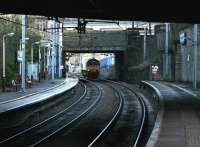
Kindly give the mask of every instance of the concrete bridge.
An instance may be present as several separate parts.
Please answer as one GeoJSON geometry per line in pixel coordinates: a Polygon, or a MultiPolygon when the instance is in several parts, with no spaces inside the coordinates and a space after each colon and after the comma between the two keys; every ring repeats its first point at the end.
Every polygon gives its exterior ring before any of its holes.
{"type": "Polygon", "coordinates": [[[63,36],[63,43],[64,49],[70,52],[83,52],[81,53],[88,52],[119,52],[124,51],[127,47],[127,32],[125,31],[88,31],[84,34],[79,34],[75,31],[71,32],[67,31],[65,31],[63,36]]]}

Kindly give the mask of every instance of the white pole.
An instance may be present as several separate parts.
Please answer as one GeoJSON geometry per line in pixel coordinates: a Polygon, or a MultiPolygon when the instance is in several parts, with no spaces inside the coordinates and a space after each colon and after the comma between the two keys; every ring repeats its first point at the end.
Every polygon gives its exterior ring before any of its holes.
{"type": "Polygon", "coordinates": [[[41,58],[40,47],[40,43],[39,45],[39,49],[38,54],[39,58],[37,59],[39,59],[38,64],[38,70],[39,76],[38,74],[39,80],[40,83],[41,73],[41,64],[40,66],[41,58]]]}
{"type": "Polygon", "coordinates": [[[95,53],[92,53],[92,58],[95,58],[95,53]]]}
{"type": "Polygon", "coordinates": [[[50,73],[49,74],[50,67],[50,53],[51,47],[48,47],[47,50],[47,69],[48,75],[47,73],[47,79],[51,78],[49,77],[48,76],[50,73]]]}
{"type": "MultiPolygon", "coordinates": [[[[22,76],[22,61],[19,61],[19,67],[20,65],[19,69],[20,67],[19,71],[20,77],[22,76]]],[[[20,40],[20,53],[22,51],[21,44],[21,37],[20,40]]]]}
{"type": "Polygon", "coordinates": [[[197,41],[198,31],[198,27],[196,23],[194,26],[194,44],[193,59],[194,59],[193,62],[193,88],[196,89],[197,87],[197,78],[196,80],[197,72],[196,74],[197,70],[197,41]]]}
{"type": "Polygon", "coordinates": [[[44,74],[43,72],[44,76],[44,79],[47,79],[45,78],[46,74],[45,76],[46,72],[46,57],[45,59],[46,52],[46,48],[44,46],[44,48],[43,52],[44,50],[43,55],[43,66],[44,70],[43,68],[44,74]]]}
{"type": "Polygon", "coordinates": [[[166,33],[165,46],[165,63],[166,61],[165,66],[165,78],[168,79],[168,47],[169,33],[169,23],[166,23],[166,33]]]}
{"type": "Polygon", "coordinates": [[[2,82],[2,92],[6,92],[6,83],[5,70],[5,35],[3,35],[3,69],[2,82]]]}
{"type": "MultiPolygon", "coordinates": [[[[59,59],[58,57],[59,63],[59,77],[63,76],[62,75],[62,69],[61,71],[60,67],[62,63],[62,30],[60,29],[59,28],[58,37],[59,51],[59,59]]],[[[61,23],[59,24],[60,28],[62,28],[62,24],[61,23]]]]}
{"type": "Polygon", "coordinates": [[[21,87],[24,92],[25,90],[25,28],[26,30],[25,25],[25,15],[22,15],[22,85],[21,86],[23,87],[21,87]]]}
{"type": "MultiPolygon", "coordinates": [[[[56,57],[55,64],[56,68],[56,72],[59,77],[59,66],[60,68],[59,63],[59,48],[60,50],[59,45],[58,39],[59,41],[59,35],[58,37],[59,33],[59,29],[56,29],[55,30],[55,40],[56,48],[55,46],[56,57]]],[[[57,23],[56,22],[55,27],[57,28],[59,24],[57,23]]]]}
{"type": "Polygon", "coordinates": [[[33,43],[31,46],[31,75],[33,78],[33,43]]]}
{"type": "Polygon", "coordinates": [[[58,48],[58,75],[60,79],[61,75],[61,68],[60,70],[61,64],[61,47],[59,43],[58,48]]]}
{"type": "Polygon", "coordinates": [[[5,35],[3,35],[3,79],[5,79],[5,35]]]}
{"type": "Polygon", "coordinates": [[[144,48],[143,55],[143,62],[146,61],[146,49],[147,35],[147,28],[145,26],[144,31],[144,46],[143,50],[144,48]]]}
{"type": "Polygon", "coordinates": [[[68,72],[69,70],[68,61],[65,61],[65,67],[67,67],[66,74],[66,79],[68,79],[68,72]]]}
{"type": "MultiPolygon", "coordinates": [[[[55,63],[54,65],[55,51],[55,31],[55,30],[51,32],[53,32],[52,37],[53,42],[52,53],[52,80],[54,80],[54,67],[55,63]]],[[[55,21],[53,26],[55,27],[55,21]]]]}
{"type": "Polygon", "coordinates": [[[55,55],[54,50],[54,46],[52,49],[52,63],[51,61],[52,67],[52,80],[54,80],[54,53],[55,55]]]}
{"type": "Polygon", "coordinates": [[[82,54],[80,52],[79,56],[80,54],[80,63],[81,73],[82,71],[82,67],[83,69],[82,64],[82,54]]]}

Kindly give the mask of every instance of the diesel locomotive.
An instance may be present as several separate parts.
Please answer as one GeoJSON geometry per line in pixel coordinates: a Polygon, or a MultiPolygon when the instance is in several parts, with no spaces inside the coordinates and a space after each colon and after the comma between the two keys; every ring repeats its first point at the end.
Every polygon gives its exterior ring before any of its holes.
{"type": "Polygon", "coordinates": [[[86,64],[86,73],[85,74],[87,78],[96,79],[98,78],[100,71],[100,62],[94,58],[90,59],[89,59],[86,64]]]}

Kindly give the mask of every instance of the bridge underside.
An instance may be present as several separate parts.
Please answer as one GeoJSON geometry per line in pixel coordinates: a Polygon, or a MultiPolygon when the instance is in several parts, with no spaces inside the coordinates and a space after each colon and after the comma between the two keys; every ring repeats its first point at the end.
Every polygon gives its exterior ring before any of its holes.
{"type": "Polygon", "coordinates": [[[109,0],[69,0],[65,1],[45,0],[40,1],[36,0],[1,0],[0,11],[2,13],[26,14],[33,15],[43,15],[47,16],[68,17],[73,17],[103,19],[133,20],[153,21],[158,22],[162,21],[164,22],[168,21],[179,22],[200,22],[199,15],[197,15],[198,11],[198,2],[185,2],[175,3],[172,1],[168,1],[166,0],[161,3],[156,1],[135,1],[129,0],[123,1],[109,0]],[[193,8],[188,12],[188,8],[193,8]],[[144,4],[148,7],[143,8],[144,4]]]}

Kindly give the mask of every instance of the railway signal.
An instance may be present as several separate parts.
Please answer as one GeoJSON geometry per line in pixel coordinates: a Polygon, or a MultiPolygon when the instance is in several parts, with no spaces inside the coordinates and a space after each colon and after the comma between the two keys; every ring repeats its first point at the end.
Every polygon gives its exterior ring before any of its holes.
{"type": "Polygon", "coordinates": [[[70,53],[66,52],[64,52],[64,58],[67,62],[68,61],[70,57],[70,53]]]}

